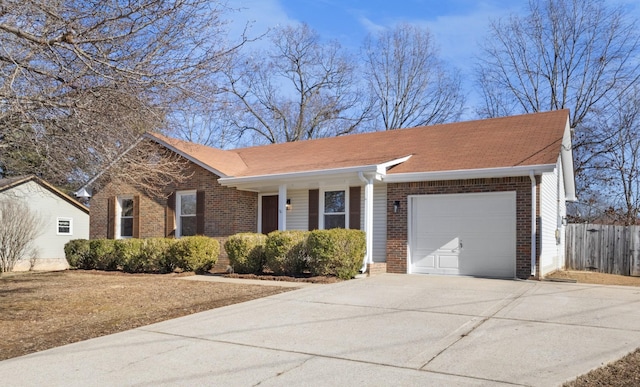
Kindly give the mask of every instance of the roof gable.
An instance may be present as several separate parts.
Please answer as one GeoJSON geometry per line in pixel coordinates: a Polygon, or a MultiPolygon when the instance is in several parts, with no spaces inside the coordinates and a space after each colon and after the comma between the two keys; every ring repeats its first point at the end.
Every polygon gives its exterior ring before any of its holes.
{"type": "Polygon", "coordinates": [[[158,143],[179,154],[222,177],[233,176],[237,175],[247,168],[241,157],[236,153],[232,151],[228,151],[172,138],[156,133],[146,133],[146,137],[158,143]]]}
{"type": "Polygon", "coordinates": [[[23,176],[10,178],[0,179],[0,193],[4,192],[29,182],[34,182],[47,190],[57,196],[86,213],[89,214],[89,209],[84,205],[75,200],[68,195],[56,188],[52,185],[34,175],[29,175],[27,176],[23,176]]]}

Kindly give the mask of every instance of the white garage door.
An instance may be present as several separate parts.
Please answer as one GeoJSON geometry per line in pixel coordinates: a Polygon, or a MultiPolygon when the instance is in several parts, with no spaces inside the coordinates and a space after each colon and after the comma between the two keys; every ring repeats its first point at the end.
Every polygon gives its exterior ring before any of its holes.
{"type": "Polygon", "coordinates": [[[492,193],[410,196],[409,201],[410,208],[409,231],[409,256],[411,273],[443,274],[512,278],[516,275],[516,192],[492,193]]]}

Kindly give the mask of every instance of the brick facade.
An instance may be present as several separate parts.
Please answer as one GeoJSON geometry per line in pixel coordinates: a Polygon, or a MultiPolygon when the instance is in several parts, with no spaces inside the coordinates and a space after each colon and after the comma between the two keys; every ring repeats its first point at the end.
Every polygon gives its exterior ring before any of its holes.
{"type": "Polygon", "coordinates": [[[387,272],[387,266],[386,262],[373,262],[375,263],[371,263],[367,264],[367,270],[366,272],[368,276],[372,276],[382,274],[387,272]]]}
{"type": "MultiPolygon", "coordinates": [[[[222,244],[226,237],[241,232],[257,232],[258,195],[254,192],[239,191],[234,188],[224,187],[218,183],[218,176],[194,164],[190,164],[189,170],[184,172],[191,177],[178,185],[169,183],[163,190],[167,197],[175,191],[192,190],[204,191],[205,199],[204,235],[217,238],[221,243],[221,256],[216,267],[223,270],[229,264],[222,244]]],[[[107,238],[108,212],[108,200],[119,195],[140,196],[139,211],[139,238],[158,237],[166,237],[166,216],[167,198],[163,197],[150,197],[135,187],[114,182],[110,182],[94,194],[90,201],[91,214],[90,221],[90,239],[107,238]]]]}
{"type": "MultiPolygon", "coordinates": [[[[477,193],[509,191],[516,191],[516,277],[524,279],[529,278],[531,273],[531,179],[527,176],[523,177],[495,178],[443,181],[433,181],[406,183],[392,183],[387,185],[387,203],[393,203],[398,200],[401,204],[398,212],[394,213],[392,204],[388,204],[387,217],[387,273],[407,273],[408,213],[408,195],[440,194],[477,193]]],[[[538,175],[537,180],[537,194],[539,203],[539,190],[540,178],[538,175]]],[[[536,215],[539,216],[539,204],[536,215]]],[[[539,255],[539,247],[536,251],[539,255]]],[[[537,242],[539,246],[539,236],[537,242]]]]}

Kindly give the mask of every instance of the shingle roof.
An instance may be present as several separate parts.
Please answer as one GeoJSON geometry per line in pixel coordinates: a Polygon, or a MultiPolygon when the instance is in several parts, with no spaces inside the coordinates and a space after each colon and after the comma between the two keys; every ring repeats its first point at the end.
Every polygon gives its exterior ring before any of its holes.
{"type": "Polygon", "coordinates": [[[392,168],[388,173],[437,172],[550,164],[555,164],[560,153],[562,140],[569,114],[568,109],[549,112],[437,125],[303,141],[228,150],[221,150],[152,134],[156,137],[214,169],[232,177],[256,176],[360,166],[378,164],[411,155],[409,160],[392,168]]]}
{"type": "Polygon", "coordinates": [[[184,155],[188,155],[215,170],[227,176],[234,176],[247,169],[247,165],[243,161],[239,155],[233,151],[229,151],[180,140],[164,136],[157,133],[153,133],[148,135],[174,148],[184,155]]]}

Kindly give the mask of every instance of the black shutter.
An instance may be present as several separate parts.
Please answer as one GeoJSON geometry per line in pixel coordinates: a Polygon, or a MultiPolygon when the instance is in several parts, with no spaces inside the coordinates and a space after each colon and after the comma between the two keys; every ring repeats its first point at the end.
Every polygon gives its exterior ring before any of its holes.
{"type": "Polygon", "coordinates": [[[107,226],[106,235],[107,239],[114,239],[115,235],[115,227],[116,221],[115,223],[116,205],[116,197],[109,197],[107,200],[107,226]]]}
{"type": "Polygon", "coordinates": [[[167,204],[165,210],[165,237],[175,237],[175,211],[176,197],[175,193],[171,193],[167,200],[167,204]]]}
{"type": "Polygon", "coordinates": [[[349,187],[349,229],[360,229],[361,225],[361,187],[359,186],[349,187]]]}
{"type": "Polygon", "coordinates": [[[308,229],[313,230],[318,229],[319,221],[319,192],[318,188],[313,190],[309,190],[309,211],[308,216],[309,224],[308,229]]]}
{"type": "Polygon", "coordinates": [[[140,197],[139,195],[135,195],[133,199],[133,228],[132,237],[135,238],[140,238],[140,197]]]}
{"type": "Polygon", "coordinates": [[[205,231],[205,191],[197,191],[196,196],[196,235],[204,235],[205,231]]]}

